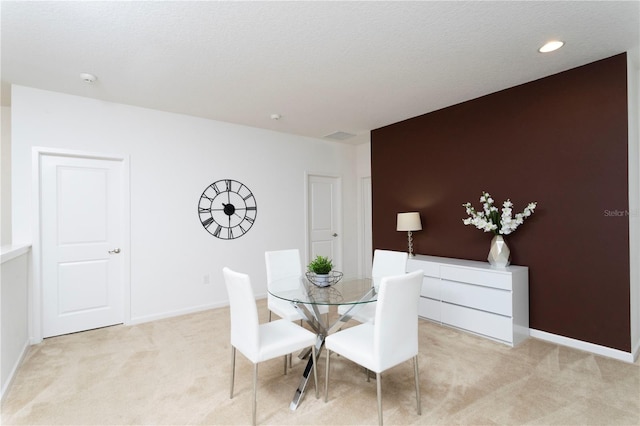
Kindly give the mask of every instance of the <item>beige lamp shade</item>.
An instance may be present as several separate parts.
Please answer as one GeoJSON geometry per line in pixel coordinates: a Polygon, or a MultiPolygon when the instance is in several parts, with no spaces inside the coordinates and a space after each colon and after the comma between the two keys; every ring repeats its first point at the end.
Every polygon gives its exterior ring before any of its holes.
{"type": "Polygon", "coordinates": [[[405,213],[397,213],[397,231],[413,231],[422,230],[421,220],[419,212],[409,212],[405,213]]]}

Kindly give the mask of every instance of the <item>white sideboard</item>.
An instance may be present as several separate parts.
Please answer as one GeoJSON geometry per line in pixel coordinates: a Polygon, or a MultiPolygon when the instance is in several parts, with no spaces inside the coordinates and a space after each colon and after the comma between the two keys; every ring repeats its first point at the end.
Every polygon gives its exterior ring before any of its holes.
{"type": "Polygon", "coordinates": [[[422,255],[417,255],[408,260],[407,267],[408,272],[423,270],[424,275],[419,308],[419,315],[424,318],[471,332],[513,346],[529,337],[528,268],[523,266],[511,266],[501,269],[491,267],[487,262],[473,261],[422,255]]]}

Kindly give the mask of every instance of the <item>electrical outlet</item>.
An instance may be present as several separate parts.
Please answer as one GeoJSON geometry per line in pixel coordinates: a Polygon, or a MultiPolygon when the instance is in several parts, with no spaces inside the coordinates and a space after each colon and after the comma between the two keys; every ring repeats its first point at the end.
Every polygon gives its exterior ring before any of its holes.
{"type": "Polygon", "coordinates": [[[206,284],[210,284],[210,276],[209,274],[205,274],[203,277],[203,284],[208,285],[206,284]]]}

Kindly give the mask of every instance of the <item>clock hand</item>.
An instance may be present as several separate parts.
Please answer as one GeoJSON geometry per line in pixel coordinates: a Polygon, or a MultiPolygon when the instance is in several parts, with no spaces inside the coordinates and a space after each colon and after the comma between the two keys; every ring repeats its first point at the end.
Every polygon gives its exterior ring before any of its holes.
{"type": "Polygon", "coordinates": [[[236,210],[235,206],[234,205],[230,203],[228,204],[222,203],[223,207],[223,210],[226,215],[231,216],[236,210]]]}

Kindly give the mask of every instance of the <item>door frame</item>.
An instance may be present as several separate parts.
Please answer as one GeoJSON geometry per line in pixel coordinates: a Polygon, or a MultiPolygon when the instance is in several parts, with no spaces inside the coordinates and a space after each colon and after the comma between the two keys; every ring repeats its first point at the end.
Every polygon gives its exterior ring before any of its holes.
{"type": "Polygon", "coordinates": [[[42,147],[32,147],[32,226],[32,272],[29,287],[29,335],[31,344],[37,344],[43,341],[43,305],[42,270],[41,211],[41,178],[40,174],[41,160],[43,156],[56,156],[121,162],[122,170],[120,194],[122,198],[121,203],[120,219],[122,224],[122,263],[123,267],[122,282],[123,320],[125,326],[131,323],[130,270],[130,184],[129,156],[42,147]]]}
{"type": "Polygon", "coordinates": [[[360,261],[362,270],[361,277],[371,278],[371,270],[373,258],[372,233],[372,184],[371,175],[360,178],[361,199],[362,205],[361,211],[362,215],[360,218],[362,235],[361,236],[361,243],[362,253],[360,261]]]}
{"type": "Polygon", "coordinates": [[[304,200],[305,204],[304,209],[305,215],[304,219],[305,231],[305,250],[304,254],[305,258],[305,269],[310,260],[310,227],[309,219],[310,211],[310,205],[309,183],[311,177],[320,177],[336,179],[338,186],[338,200],[339,204],[338,225],[339,229],[335,231],[340,233],[339,247],[340,253],[340,264],[342,265],[344,258],[344,253],[343,224],[343,204],[342,195],[343,187],[342,176],[324,173],[316,173],[305,171],[304,188],[304,200]]]}

